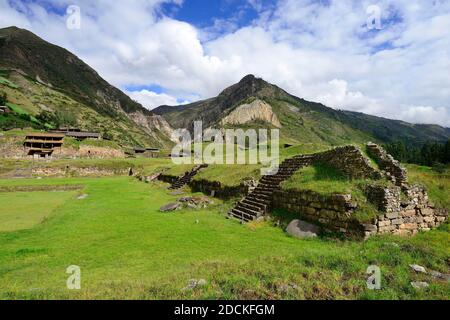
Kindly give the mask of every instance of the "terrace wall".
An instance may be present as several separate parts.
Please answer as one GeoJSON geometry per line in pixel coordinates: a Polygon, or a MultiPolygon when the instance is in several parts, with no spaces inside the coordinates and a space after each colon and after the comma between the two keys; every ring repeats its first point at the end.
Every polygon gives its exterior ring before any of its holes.
{"type": "Polygon", "coordinates": [[[375,178],[374,179],[380,178],[380,173],[370,165],[369,161],[363,154],[359,148],[355,146],[350,145],[348,146],[340,147],[314,155],[314,161],[327,164],[335,168],[343,173],[351,179],[375,178]]]}
{"type": "Polygon", "coordinates": [[[411,186],[402,194],[400,187],[394,187],[390,188],[374,185],[368,187],[366,191],[369,202],[378,207],[379,214],[368,221],[358,221],[355,217],[355,212],[359,205],[352,200],[351,195],[337,195],[324,196],[311,191],[293,190],[276,190],[273,195],[273,207],[281,209],[297,214],[301,218],[311,222],[320,224],[325,230],[342,233],[349,237],[366,238],[372,235],[390,233],[400,235],[413,235],[420,231],[427,231],[440,225],[448,219],[448,211],[443,209],[436,209],[428,200],[427,192],[419,186],[411,186]]]}
{"type": "Polygon", "coordinates": [[[349,237],[363,238],[365,235],[365,229],[361,222],[354,218],[354,212],[357,207],[356,202],[352,201],[351,195],[338,194],[330,196],[324,196],[311,191],[290,189],[288,190],[276,190],[273,195],[273,207],[297,214],[299,218],[321,225],[327,231],[342,233],[349,237]]]}

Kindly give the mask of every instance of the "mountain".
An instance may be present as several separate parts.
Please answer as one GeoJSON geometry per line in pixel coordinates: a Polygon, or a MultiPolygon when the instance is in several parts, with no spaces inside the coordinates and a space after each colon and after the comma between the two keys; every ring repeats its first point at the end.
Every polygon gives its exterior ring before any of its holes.
{"type": "Polygon", "coordinates": [[[278,87],[252,75],[247,75],[238,83],[222,91],[217,97],[182,106],[162,106],[153,110],[154,113],[161,115],[175,128],[193,128],[194,120],[203,120],[203,128],[212,127],[255,127],[268,126],[281,129],[281,137],[287,141],[309,143],[317,143],[329,145],[337,145],[350,142],[357,143],[371,140],[379,142],[390,142],[400,140],[410,144],[414,143],[419,144],[432,140],[439,141],[447,141],[450,137],[450,129],[435,125],[422,125],[412,124],[401,121],[387,119],[355,112],[336,110],[319,103],[310,102],[292,95],[278,87]]]}
{"type": "Polygon", "coordinates": [[[169,124],[161,117],[151,112],[100,77],[98,73],[77,57],[65,49],[49,43],[29,31],[13,27],[0,29],[0,90],[6,93],[9,101],[31,116],[39,119],[39,115],[46,111],[47,115],[58,112],[66,115],[73,120],[71,124],[86,130],[100,131],[106,136],[127,145],[156,146],[165,146],[171,143],[168,137],[172,131],[169,124]]]}

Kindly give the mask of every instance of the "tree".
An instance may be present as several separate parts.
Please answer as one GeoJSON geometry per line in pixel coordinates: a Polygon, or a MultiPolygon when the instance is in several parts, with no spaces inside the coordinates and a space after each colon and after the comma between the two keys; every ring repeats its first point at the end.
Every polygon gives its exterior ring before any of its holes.
{"type": "Polygon", "coordinates": [[[1,95],[0,93],[0,105],[2,105],[2,106],[6,104],[8,100],[7,99],[7,95],[6,93],[2,93],[1,95]]]}

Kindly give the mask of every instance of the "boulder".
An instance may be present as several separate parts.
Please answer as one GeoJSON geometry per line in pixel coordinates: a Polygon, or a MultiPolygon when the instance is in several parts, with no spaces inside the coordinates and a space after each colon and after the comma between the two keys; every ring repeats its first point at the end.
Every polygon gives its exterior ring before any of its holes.
{"type": "Polygon", "coordinates": [[[195,279],[191,279],[188,281],[188,285],[184,288],[181,290],[185,291],[188,290],[192,290],[198,287],[202,287],[206,285],[207,283],[208,282],[204,279],[198,279],[200,280],[195,279]]]}
{"type": "Polygon", "coordinates": [[[426,269],[422,266],[418,265],[410,265],[410,268],[414,270],[415,272],[420,273],[427,273],[426,269]]]}
{"type": "Polygon", "coordinates": [[[170,203],[160,208],[160,211],[163,212],[167,212],[174,211],[180,208],[181,206],[181,204],[177,202],[173,203],[170,203]]]}
{"type": "Polygon", "coordinates": [[[291,235],[298,238],[308,238],[317,237],[318,233],[320,232],[320,228],[317,226],[313,224],[300,220],[293,220],[293,221],[289,223],[288,227],[286,228],[286,232],[291,235]]]}
{"type": "Polygon", "coordinates": [[[426,282],[411,282],[411,286],[416,289],[424,289],[429,287],[429,284],[426,282]]]}

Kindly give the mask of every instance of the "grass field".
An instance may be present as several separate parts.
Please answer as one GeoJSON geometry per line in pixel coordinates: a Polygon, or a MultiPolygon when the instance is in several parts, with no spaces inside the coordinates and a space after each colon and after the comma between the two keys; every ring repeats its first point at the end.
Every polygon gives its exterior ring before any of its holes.
{"type": "Polygon", "coordinates": [[[76,192],[59,192],[16,192],[12,193],[8,192],[0,193],[0,202],[2,205],[0,219],[0,232],[21,230],[30,228],[42,222],[51,217],[51,214],[55,212],[59,206],[63,205],[66,201],[75,196],[76,192]]]}
{"type": "MultiPolygon", "coordinates": [[[[448,299],[450,292],[449,284],[418,275],[411,271],[408,265],[414,263],[443,272],[449,272],[450,245],[450,232],[448,224],[438,229],[409,239],[391,236],[375,237],[366,242],[341,241],[334,239],[299,240],[289,237],[279,228],[266,223],[244,225],[225,219],[224,215],[232,204],[215,199],[211,207],[199,210],[186,209],[170,213],[159,213],[160,206],[176,199],[160,184],[145,184],[128,177],[85,179],[0,180],[0,185],[77,184],[86,185],[82,192],[90,195],[82,201],[66,194],[43,221],[26,230],[0,232],[0,298],[5,299],[173,299],[177,298],[188,299],[356,299],[448,299]],[[374,263],[382,269],[382,290],[373,291],[366,289],[366,268],[374,263]],[[78,292],[66,289],[66,268],[71,265],[81,266],[82,289],[78,292]],[[192,290],[183,290],[191,278],[207,280],[206,286],[192,290]],[[430,288],[423,290],[414,290],[409,283],[416,280],[430,281],[430,288]]],[[[0,208],[0,219],[7,219],[9,210],[4,204],[0,208]]],[[[12,192],[11,196],[18,200],[21,195],[12,192]]],[[[22,215],[24,222],[30,217],[22,215]]],[[[30,198],[42,198],[35,195],[30,198]]]]}

